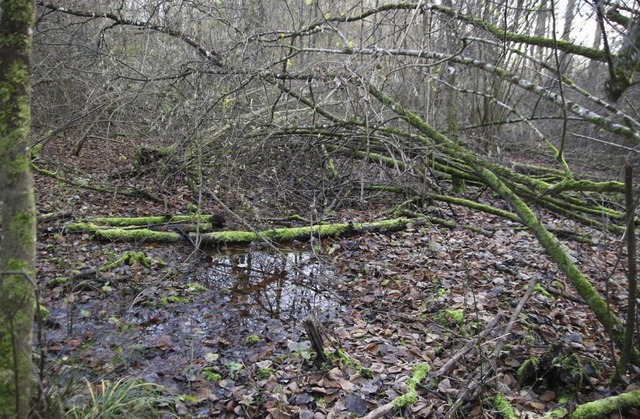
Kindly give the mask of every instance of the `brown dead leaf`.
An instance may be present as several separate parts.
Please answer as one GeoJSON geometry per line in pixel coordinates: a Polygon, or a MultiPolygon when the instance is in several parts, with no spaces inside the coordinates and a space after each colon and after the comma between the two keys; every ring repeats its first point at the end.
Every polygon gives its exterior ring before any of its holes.
{"type": "Polygon", "coordinates": [[[348,380],[344,379],[339,379],[338,381],[341,388],[347,392],[350,392],[354,390],[355,385],[348,380]]]}
{"type": "Polygon", "coordinates": [[[371,303],[375,301],[376,301],[376,297],[372,295],[366,295],[363,299],[364,302],[367,303],[371,303]]]}
{"type": "Polygon", "coordinates": [[[364,349],[366,351],[372,355],[376,355],[379,353],[380,349],[380,345],[377,343],[371,343],[367,345],[366,345],[364,349]]]}
{"type": "Polygon", "coordinates": [[[547,402],[553,401],[556,397],[556,393],[554,391],[548,390],[544,392],[538,397],[540,401],[547,402]]]}
{"type": "Polygon", "coordinates": [[[217,398],[212,392],[210,388],[208,387],[200,387],[194,392],[190,394],[196,399],[196,403],[201,403],[208,400],[215,401],[217,398]]]}
{"type": "Polygon", "coordinates": [[[530,407],[531,407],[536,410],[538,410],[540,411],[545,409],[545,404],[543,403],[533,401],[529,403],[530,407]]]}
{"type": "Polygon", "coordinates": [[[370,369],[372,372],[377,373],[381,373],[384,371],[385,367],[382,363],[375,362],[371,364],[370,369]]]}
{"type": "Polygon", "coordinates": [[[277,408],[270,408],[272,409],[267,409],[267,411],[271,416],[274,419],[287,419],[291,417],[292,416],[284,412],[277,408]]]}
{"type": "Polygon", "coordinates": [[[173,347],[173,343],[170,335],[162,335],[156,340],[155,347],[156,347],[164,351],[165,351],[172,348],[173,347]]]}
{"type": "Polygon", "coordinates": [[[82,344],[82,340],[80,339],[69,339],[66,343],[66,347],[71,350],[73,350],[77,348],[82,344]]]}
{"type": "Polygon", "coordinates": [[[516,378],[511,374],[503,374],[500,378],[501,382],[507,387],[511,389],[517,388],[515,387],[519,385],[518,384],[516,378]]]}
{"type": "Polygon", "coordinates": [[[334,368],[327,373],[326,377],[333,381],[336,381],[342,378],[343,378],[343,373],[338,367],[334,368]]]}

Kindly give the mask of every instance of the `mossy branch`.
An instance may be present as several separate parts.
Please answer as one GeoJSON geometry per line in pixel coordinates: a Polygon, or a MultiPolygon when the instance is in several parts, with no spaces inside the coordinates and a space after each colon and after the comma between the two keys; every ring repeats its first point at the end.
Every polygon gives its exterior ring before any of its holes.
{"type": "MultiPolygon", "coordinates": [[[[494,173],[490,169],[492,165],[469,151],[456,144],[424,121],[417,115],[406,110],[398,103],[372,85],[369,85],[369,92],[381,102],[389,107],[392,111],[406,119],[413,126],[432,139],[454,156],[462,159],[473,169],[480,179],[502,198],[510,204],[520,220],[535,236],[539,242],[559,268],[570,281],[577,292],[584,299],[599,321],[618,347],[622,347],[624,339],[620,320],[610,311],[606,302],[563,249],[560,243],[544,226],[525,202],[494,173]]],[[[636,365],[640,364],[640,354],[635,349],[632,362],[636,365]]]]}

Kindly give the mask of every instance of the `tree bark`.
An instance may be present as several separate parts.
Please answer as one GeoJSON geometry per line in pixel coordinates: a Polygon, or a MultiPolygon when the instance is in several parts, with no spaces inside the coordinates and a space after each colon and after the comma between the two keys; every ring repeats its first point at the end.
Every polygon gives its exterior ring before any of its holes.
{"type": "MultiPolygon", "coordinates": [[[[614,68],[610,68],[610,77],[605,83],[605,92],[610,100],[616,103],[625,91],[634,84],[634,74],[640,67],[640,60],[637,52],[640,45],[640,16],[636,16],[626,21],[626,26],[622,44],[613,60],[609,65],[613,64],[614,68]]],[[[610,13],[617,13],[616,6],[610,13]]]]}
{"type": "Polygon", "coordinates": [[[35,293],[36,215],[35,210],[33,180],[30,170],[29,134],[30,130],[30,63],[32,26],[34,17],[33,4],[27,0],[1,0],[0,5],[0,219],[1,224],[0,247],[0,418],[28,417],[33,374],[31,358],[32,344],[32,332],[35,304],[35,293]]]}

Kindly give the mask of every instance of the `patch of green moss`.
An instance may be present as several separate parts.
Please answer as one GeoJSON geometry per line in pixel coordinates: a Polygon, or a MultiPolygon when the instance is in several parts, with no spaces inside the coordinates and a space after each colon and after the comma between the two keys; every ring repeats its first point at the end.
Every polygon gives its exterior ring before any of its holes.
{"type": "Polygon", "coordinates": [[[445,310],[446,314],[448,315],[450,319],[454,321],[456,324],[461,325],[464,323],[464,312],[461,310],[445,310]]]}
{"type": "Polygon", "coordinates": [[[537,379],[537,372],[539,363],[539,359],[536,357],[532,357],[525,360],[516,371],[516,378],[518,382],[521,386],[525,386],[533,384],[537,379]]]}
{"type": "Polygon", "coordinates": [[[555,299],[552,294],[551,294],[539,284],[536,284],[534,287],[534,291],[542,295],[546,298],[550,300],[555,300],[555,299]]]}
{"type": "Polygon", "coordinates": [[[169,303],[187,303],[191,300],[187,297],[183,297],[174,295],[169,295],[171,296],[163,297],[159,300],[160,305],[165,305],[169,303]]]}
{"type": "Polygon", "coordinates": [[[196,397],[191,395],[182,395],[178,398],[182,401],[189,404],[194,403],[194,405],[198,401],[196,397]]]}
{"type": "Polygon", "coordinates": [[[55,278],[51,280],[47,283],[47,287],[50,288],[54,288],[58,286],[63,285],[69,282],[69,278],[67,277],[58,277],[60,278],[55,278]]]}
{"type": "Polygon", "coordinates": [[[529,385],[533,386],[534,391],[541,392],[550,389],[556,391],[558,395],[558,401],[574,398],[581,389],[585,372],[579,357],[563,344],[556,343],[549,346],[545,352],[539,357],[533,357],[526,360],[516,372],[516,377],[520,385],[524,386],[529,385]]]}
{"type": "Polygon", "coordinates": [[[414,404],[417,400],[416,386],[425,380],[430,370],[429,364],[418,364],[414,369],[412,376],[407,383],[407,393],[404,395],[395,399],[394,401],[394,405],[399,408],[414,404]]]}
{"type": "Polygon", "coordinates": [[[43,145],[43,143],[40,143],[35,145],[30,148],[31,154],[31,159],[34,160],[38,159],[41,157],[41,153],[43,145]]]}
{"type": "Polygon", "coordinates": [[[363,366],[362,364],[350,357],[348,353],[341,349],[338,349],[333,353],[326,351],[325,353],[329,360],[334,359],[338,359],[346,366],[355,368],[360,375],[365,378],[371,378],[373,374],[371,370],[363,366]]]}
{"type": "Polygon", "coordinates": [[[269,378],[273,373],[273,369],[272,371],[270,368],[260,368],[257,372],[258,377],[261,379],[265,379],[269,378]]]}
{"type": "Polygon", "coordinates": [[[454,323],[459,326],[463,324],[465,319],[464,316],[464,312],[461,310],[446,309],[446,310],[441,311],[435,316],[435,320],[439,323],[445,325],[449,324],[454,323]]]}
{"type": "Polygon", "coordinates": [[[206,367],[202,369],[202,374],[206,380],[213,382],[218,382],[222,380],[222,375],[214,371],[215,370],[211,367],[206,367]]]}
{"type": "Polygon", "coordinates": [[[394,400],[394,406],[398,408],[400,408],[414,404],[417,400],[417,395],[414,391],[413,393],[409,393],[399,397],[394,400]]]}
{"type": "Polygon", "coordinates": [[[255,344],[259,342],[260,340],[260,338],[256,335],[252,335],[245,338],[245,344],[250,346],[255,344]]]}
{"type": "Polygon", "coordinates": [[[151,266],[152,259],[148,257],[142,252],[132,251],[128,251],[122,256],[113,262],[104,265],[98,270],[101,272],[107,272],[114,269],[122,264],[133,266],[134,264],[138,264],[148,268],[151,266]]]}
{"type": "Polygon", "coordinates": [[[50,312],[49,311],[44,305],[40,304],[38,304],[37,308],[39,311],[40,318],[43,320],[46,320],[49,316],[50,312]]]}
{"type": "Polygon", "coordinates": [[[512,407],[503,394],[499,393],[493,397],[493,404],[498,413],[499,417],[503,419],[517,419],[518,417],[512,407]]]}
{"type": "Polygon", "coordinates": [[[200,293],[208,291],[208,288],[198,283],[189,283],[188,282],[186,291],[193,293],[200,293]]]}

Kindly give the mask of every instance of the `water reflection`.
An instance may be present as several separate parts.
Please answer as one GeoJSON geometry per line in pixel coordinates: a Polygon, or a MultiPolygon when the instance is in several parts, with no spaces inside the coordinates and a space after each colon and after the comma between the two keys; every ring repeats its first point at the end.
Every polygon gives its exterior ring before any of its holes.
{"type": "Polygon", "coordinates": [[[207,271],[204,285],[217,290],[230,293],[230,303],[238,309],[241,316],[258,318],[265,317],[287,321],[301,319],[309,312],[328,311],[338,306],[327,286],[335,276],[335,273],[313,254],[306,252],[290,252],[274,254],[263,252],[251,252],[237,254],[219,255],[215,256],[210,267],[207,271]]]}

